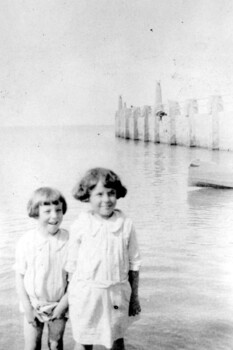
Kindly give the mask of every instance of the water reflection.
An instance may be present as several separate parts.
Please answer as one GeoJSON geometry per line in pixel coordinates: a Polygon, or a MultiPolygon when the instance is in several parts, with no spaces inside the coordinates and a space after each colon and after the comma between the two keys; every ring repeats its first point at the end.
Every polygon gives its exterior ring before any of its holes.
{"type": "Polygon", "coordinates": [[[218,189],[205,187],[201,187],[194,191],[188,191],[188,203],[191,209],[192,208],[205,208],[207,209],[212,206],[215,207],[219,207],[231,205],[233,202],[233,189],[218,189]]]}
{"type": "MultiPolygon", "coordinates": [[[[114,131],[110,129],[88,129],[68,128],[55,130],[30,130],[12,131],[12,135],[1,134],[0,145],[8,157],[1,153],[1,209],[0,213],[1,227],[0,259],[2,284],[0,291],[2,315],[6,315],[1,322],[1,349],[8,346],[11,350],[15,350],[22,344],[21,321],[19,316],[12,269],[15,242],[32,224],[26,216],[25,207],[29,192],[38,185],[51,183],[61,189],[68,200],[69,209],[63,223],[67,228],[84,206],[71,198],[70,191],[76,179],[86,168],[97,165],[110,167],[120,174],[128,190],[127,198],[119,200],[119,206],[134,220],[141,249],[143,263],[141,273],[140,293],[143,311],[139,322],[134,324],[126,337],[127,349],[192,350],[231,350],[233,346],[233,252],[232,222],[233,218],[233,191],[203,188],[195,191],[187,186],[188,166],[193,159],[199,158],[205,161],[215,161],[219,163],[231,163],[233,158],[229,152],[214,152],[206,150],[139,142],[114,138],[114,131]],[[12,332],[18,336],[18,342],[11,337],[12,332]],[[18,177],[15,169],[21,169],[18,177]],[[6,136],[9,136],[10,148],[6,136]]],[[[68,327],[65,339],[65,349],[71,350],[73,346],[70,327],[68,327]]]]}

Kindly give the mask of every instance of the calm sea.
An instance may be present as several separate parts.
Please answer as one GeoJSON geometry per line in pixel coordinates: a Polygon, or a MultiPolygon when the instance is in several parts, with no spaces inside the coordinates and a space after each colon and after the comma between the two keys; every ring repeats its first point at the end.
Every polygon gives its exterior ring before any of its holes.
{"type": "MultiPolygon", "coordinates": [[[[8,128],[0,130],[0,261],[1,282],[0,287],[0,349],[18,350],[23,348],[22,319],[19,312],[12,267],[14,260],[15,245],[20,236],[35,225],[33,219],[29,219],[26,214],[26,206],[29,195],[37,187],[47,185],[58,187],[67,198],[69,209],[64,218],[63,226],[67,228],[85,206],[72,198],[71,190],[79,176],[88,168],[94,166],[105,166],[111,168],[119,174],[128,189],[126,198],[119,200],[118,204],[134,221],[137,229],[143,262],[141,273],[140,293],[142,308],[141,319],[129,329],[126,339],[127,350],[233,350],[233,191],[207,188],[196,190],[187,186],[188,165],[192,159],[213,160],[224,164],[229,163],[233,164],[233,153],[220,152],[131,141],[115,138],[113,127],[99,127],[29,128],[8,128]]],[[[74,346],[69,323],[64,337],[66,350],[72,350],[74,346]]],[[[47,349],[45,338],[43,349],[47,349]]]]}

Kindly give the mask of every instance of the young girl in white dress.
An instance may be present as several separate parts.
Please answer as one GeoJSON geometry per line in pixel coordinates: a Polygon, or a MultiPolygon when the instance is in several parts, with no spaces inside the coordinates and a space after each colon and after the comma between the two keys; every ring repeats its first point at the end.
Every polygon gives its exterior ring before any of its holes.
{"type": "Polygon", "coordinates": [[[89,202],[91,207],[89,211],[81,213],[71,228],[67,267],[67,271],[72,274],[68,295],[70,317],[74,339],[76,343],[75,350],[91,350],[95,344],[101,345],[107,348],[124,350],[124,336],[129,324],[129,319],[139,314],[141,310],[138,297],[138,286],[140,259],[134,226],[131,220],[124,215],[122,211],[115,209],[118,199],[125,196],[127,191],[116,174],[109,169],[101,168],[90,169],[73,190],[74,197],[83,202],[89,202]]]}
{"type": "Polygon", "coordinates": [[[48,347],[52,350],[63,350],[63,336],[67,319],[66,314],[68,307],[67,289],[68,283],[68,275],[65,268],[68,246],[68,232],[60,227],[63,217],[66,212],[67,208],[66,200],[58,190],[48,187],[42,187],[35,191],[28,203],[28,215],[36,220],[36,228],[28,232],[21,237],[17,245],[16,252],[16,262],[14,267],[16,271],[16,280],[17,288],[20,300],[20,308],[24,315],[24,328],[25,350],[40,350],[44,325],[47,324],[48,328],[48,347]]]}

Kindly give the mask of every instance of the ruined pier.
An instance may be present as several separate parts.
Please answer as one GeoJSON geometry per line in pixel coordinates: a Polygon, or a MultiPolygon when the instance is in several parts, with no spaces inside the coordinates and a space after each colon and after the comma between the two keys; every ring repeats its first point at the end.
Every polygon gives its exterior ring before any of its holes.
{"type": "Polygon", "coordinates": [[[115,117],[115,136],[127,139],[140,140],[145,142],[164,143],[172,145],[180,145],[188,147],[197,147],[208,148],[214,150],[233,150],[233,100],[230,104],[225,96],[215,95],[208,98],[200,99],[191,99],[181,102],[169,100],[167,103],[163,103],[162,98],[161,85],[157,81],[155,92],[155,102],[154,106],[132,107],[128,108],[121,95],[119,96],[118,107],[115,117]],[[229,107],[232,107],[232,111],[229,107]]]}

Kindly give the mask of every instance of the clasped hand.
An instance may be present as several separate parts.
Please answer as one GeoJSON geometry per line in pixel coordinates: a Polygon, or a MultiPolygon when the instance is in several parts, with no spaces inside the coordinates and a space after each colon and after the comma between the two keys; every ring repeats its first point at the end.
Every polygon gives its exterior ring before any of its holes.
{"type": "MultiPolygon", "coordinates": [[[[30,324],[34,327],[37,327],[38,325],[38,320],[39,322],[43,322],[45,321],[38,311],[32,308],[29,310],[27,310],[26,315],[27,320],[29,324],[30,324]]],[[[68,309],[64,309],[58,304],[52,311],[50,315],[48,315],[48,320],[54,321],[53,320],[62,318],[65,314],[67,310],[68,309]]]]}

